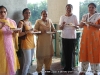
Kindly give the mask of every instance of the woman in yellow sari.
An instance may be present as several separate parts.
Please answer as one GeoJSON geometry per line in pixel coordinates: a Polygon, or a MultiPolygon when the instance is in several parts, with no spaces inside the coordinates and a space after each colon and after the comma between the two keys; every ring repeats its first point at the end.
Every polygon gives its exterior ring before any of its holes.
{"type": "Polygon", "coordinates": [[[19,67],[18,61],[15,48],[15,40],[14,42],[15,37],[13,35],[17,34],[15,32],[10,29],[12,28],[16,28],[16,24],[15,21],[9,18],[5,18],[7,17],[7,11],[6,7],[2,6],[0,6],[0,75],[15,75],[17,70],[19,67]]]}
{"type": "Polygon", "coordinates": [[[85,75],[86,70],[87,71],[89,64],[90,62],[91,69],[94,74],[95,75],[97,75],[98,67],[100,62],[99,58],[100,60],[100,35],[99,37],[100,31],[99,32],[100,24],[100,14],[95,12],[96,10],[96,5],[94,3],[90,3],[88,6],[88,9],[89,13],[84,15],[82,18],[82,20],[80,24],[81,27],[83,27],[82,39],[81,40],[80,55],[80,62],[82,62],[81,65],[81,71],[79,75],[85,75]]]}

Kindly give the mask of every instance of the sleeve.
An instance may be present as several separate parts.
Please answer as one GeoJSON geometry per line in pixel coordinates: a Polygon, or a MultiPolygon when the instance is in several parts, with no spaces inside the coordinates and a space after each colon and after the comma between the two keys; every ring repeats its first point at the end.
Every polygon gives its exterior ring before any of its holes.
{"type": "Polygon", "coordinates": [[[18,45],[18,38],[19,34],[17,33],[13,33],[13,38],[15,49],[17,52],[19,48],[18,45]]]}
{"type": "Polygon", "coordinates": [[[17,28],[17,24],[16,23],[13,19],[7,18],[7,20],[13,25],[10,25],[10,28],[17,28]]]}
{"type": "Polygon", "coordinates": [[[83,22],[87,20],[88,16],[87,14],[86,14],[82,16],[82,18],[81,22],[83,22]]]}
{"type": "Polygon", "coordinates": [[[78,25],[78,21],[76,16],[75,15],[74,21],[75,25],[78,25]]]}
{"type": "Polygon", "coordinates": [[[16,28],[17,28],[17,25],[15,21],[13,19],[12,21],[13,23],[16,28]]]}
{"type": "Polygon", "coordinates": [[[39,20],[36,20],[34,28],[35,29],[39,31],[39,20]]]}
{"type": "Polygon", "coordinates": [[[60,27],[61,26],[63,22],[63,16],[61,16],[59,22],[60,27]]]}
{"type": "Polygon", "coordinates": [[[100,25],[100,18],[99,18],[96,23],[98,25],[100,25]]]}
{"type": "Polygon", "coordinates": [[[51,27],[51,31],[54,31],[55,30],[54,25],[50,19],[51,27]]]}
{"type": "MultiPolygon", "coordinates": [[[[19,34],[18,33],[14,33],[12,34],[13,38],[14,46],[16,51],[18,51],[18,47],[19,49],[18,44],[18,38],[19,34]]],[[[13,23],[16,28],[17,28],[17,25],[15,21],[13,19],[12,21],[13,23]]]]}

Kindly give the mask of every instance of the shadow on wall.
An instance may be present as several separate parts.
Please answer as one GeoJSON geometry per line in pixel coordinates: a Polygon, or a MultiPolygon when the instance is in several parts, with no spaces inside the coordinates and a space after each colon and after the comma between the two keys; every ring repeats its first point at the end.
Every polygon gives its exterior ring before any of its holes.
{"type": "Polygon", "coordinates": [[[16,21],[17,25],[19,21],[20,20],[22,19],[22,12],[21,11],[17,11],[13,13],[15,14],[12,15],[12,19],[16,21]]]}

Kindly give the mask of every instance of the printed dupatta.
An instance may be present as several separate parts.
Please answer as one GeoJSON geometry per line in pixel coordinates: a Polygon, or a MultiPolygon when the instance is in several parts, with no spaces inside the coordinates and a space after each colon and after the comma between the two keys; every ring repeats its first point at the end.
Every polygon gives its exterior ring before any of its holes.
{"type": "Polygon", "coordinates": [[[98,13],[93,14],[90,18],[89,16],[89,12],[88,14],[84,15],[82,19],[83,22],[89,22],[96,23],[99,18],[100,20],[100,14],[98,13]]]}

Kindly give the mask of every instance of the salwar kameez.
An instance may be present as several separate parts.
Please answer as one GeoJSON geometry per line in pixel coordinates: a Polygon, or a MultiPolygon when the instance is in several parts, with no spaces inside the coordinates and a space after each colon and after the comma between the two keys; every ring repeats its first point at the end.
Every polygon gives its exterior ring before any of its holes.
{"type": "MultiPolygon", "coordinates": [[[[100,39],[99,41],[100,37],[99,35],[100,33],[99,28],[93,27],[94,26],[89,26],[85,25],[83,29],[83,31],[81,39],[80,53],[80,57],[79,61],[83,63],[81,64],[82,66],[81,70],[84,71],[86,71],[88,66],[86,66],[90,63],[91,66],[92,64],[91,68],[93,72],[96,72],[97,70],[97,68],[96,68],[100,62],[99,58],[100,60],[99,55],[100,57],[100,39]]],[[[100,17],[98,13],[93,14],[90,18],[89,15],[89,14],[84,15],[82,20],[87,22],[91,22],[97,24],[95,25],[100,25],[100,17]]]]}
{"type": "Polygon", "coordinates": [[[42,19],[38,19],[40,20],[37,20],[34,28],[39,31],[41,31],[41,33],[39,34],[37,34],[37,40],[36,51],[37,65],[37,69],[36,69],[39,73],[42,69],[43,63],[45,66],[45,70],[50,70],[50,68],[52,61],[52,57],[54,52],[53,49],[52,38],[52,34],[49,34],[45,32],[45,28],[47,28],[47,31],[52,31],[50,32],[54,31],[54,28],[51,21],[48,19],[47,22],[46,26],[42,19]]]}

